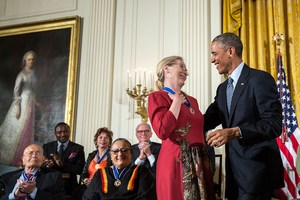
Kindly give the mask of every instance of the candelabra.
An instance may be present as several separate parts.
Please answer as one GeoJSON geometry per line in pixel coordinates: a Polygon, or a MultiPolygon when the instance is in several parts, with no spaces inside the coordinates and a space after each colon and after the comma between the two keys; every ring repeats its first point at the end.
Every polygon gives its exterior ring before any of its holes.
{"type": "Polygon", "coordinates": [[[142,122],[147,122],[148,120],[148,114],[146,106],[146,97],[154,90],[150,89],[148,90],[146,87],[146,85],[142,90],[142,84],[136,84],[138,85],[134,86],[132,90],[129,90],[129,88],[126,89],[127,94],[136,101],[137,105],[137,110],[135,113],[141,116],[142,120],[142,122]]]}

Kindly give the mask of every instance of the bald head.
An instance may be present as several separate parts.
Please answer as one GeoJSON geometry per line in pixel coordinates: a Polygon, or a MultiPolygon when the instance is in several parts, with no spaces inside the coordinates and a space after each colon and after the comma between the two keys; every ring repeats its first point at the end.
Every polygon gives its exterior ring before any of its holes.
{"type": "Polygon", "coordinates": [[[43,150],[41,146],[37,144],[32,144],[30,145],[24,149],[23,158],[22,156],[23,164],[26,167],[24,168],[29,170],[27,171],[33,171],[38,168],[40,168],[43,163],[44,159],[43,150]]]}

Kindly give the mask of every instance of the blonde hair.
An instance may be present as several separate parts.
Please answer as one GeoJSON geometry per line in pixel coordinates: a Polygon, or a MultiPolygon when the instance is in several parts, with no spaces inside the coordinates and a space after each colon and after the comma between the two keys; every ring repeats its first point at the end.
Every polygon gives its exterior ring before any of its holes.
{"type": "Polygon", "coordinates": [[[169,56],[164,58],[158,63],[156,73],[157,74],[156,87],[158,90],[162,90],[162,89],[164,86],[164,79],[165,81],[164,72],[164,66],[167,65],[171,66],[175,64],[179,60],[183,62],[183,66],[186,71],[186,67],[183,58],[180,56],[169,56]]]}

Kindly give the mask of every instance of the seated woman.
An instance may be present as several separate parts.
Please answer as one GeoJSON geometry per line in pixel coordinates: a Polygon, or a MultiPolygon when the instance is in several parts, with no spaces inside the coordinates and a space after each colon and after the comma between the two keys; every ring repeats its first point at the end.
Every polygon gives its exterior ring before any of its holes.
{"type": "Polygon", "coordinates": [[[83,196],[83,200],[113,200],[124,199],[133,200],[137,199],[142,200],[155,200],[156,198],[155,194],[154,181],[152,176],[146,167],[142,165],[132,165],[131,162],[132,153],[131,144],[127,139],[121,138],[117,138],[113,143],[111,147],[111,158],[113,165],[109,167],[99,169],[95,174],[89,186],[85,192],[83,196]]]}
{"type": "Polygon", "coordinates": [[[93,178],[94,174],[99,168],[103,168],[112,164],[110,159],[109,152],[112,141],[113,133],[112,131],[105,127],[101,127],[103,128],[99,128],[94,136],[94,143],[96,147],[96,150],[90,153],[89,154],[82,172],[81,177],[82,182],[87,186],[90,184],[92,178],[93,178]]]}

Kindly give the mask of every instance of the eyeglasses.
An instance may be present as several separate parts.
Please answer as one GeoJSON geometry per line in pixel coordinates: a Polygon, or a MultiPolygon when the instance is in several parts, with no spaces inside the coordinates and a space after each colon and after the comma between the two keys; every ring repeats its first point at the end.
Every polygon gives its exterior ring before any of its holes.
{"type": "Polygon", "coordinates": [[[135,131],[140,134],[143,133],[147,134],[150,133],[150,130],[137,130],[139,131],[135,131]]]}
{"type": "Polygon", "coordinates": [[[25,155],[31,157],[34,155],[38,156],[42,154],[41,153],[40,151],[28,151],[30,152],[26,152],[25,155]]]}
{"type": "Polygon", "coordinates": [[[131,149],[127,148],[124,148],[120,149],[113,149],[110,151],[116,155],[120,152],[123,154],[128,153],[128,151],[131,149]]]}

